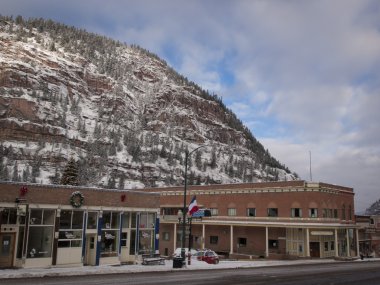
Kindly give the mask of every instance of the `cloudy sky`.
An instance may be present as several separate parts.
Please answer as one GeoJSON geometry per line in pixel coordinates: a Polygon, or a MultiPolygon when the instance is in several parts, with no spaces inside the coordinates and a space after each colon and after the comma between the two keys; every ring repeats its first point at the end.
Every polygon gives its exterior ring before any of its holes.
{"type": "Polygon", "coordinates": [[[48,18],[117,39],[128,44],[135,43],[159,55],[179,72],[202,87],[221,96],[226,105],[231,108],[273,155],[303,179],[310,180],[309,157],[311,152],[312,180],[354,187],[356,195],[356,211],[362,211],[380,197],[380,1],[355,0],[276,1],[266,0],[235,1],[213,0],[123,0],[80,0],[0,0],[0,14],[7,15],[48,18]]]}

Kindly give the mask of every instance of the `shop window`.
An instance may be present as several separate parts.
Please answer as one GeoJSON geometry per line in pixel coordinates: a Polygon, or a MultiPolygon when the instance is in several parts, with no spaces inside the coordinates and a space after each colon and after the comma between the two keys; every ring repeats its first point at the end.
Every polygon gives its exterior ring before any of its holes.
{"type": "Polygon", "coordinates": [[[125,231],[125,233],[122,233],[121,237],[121,241],[119,242],[121,242],[121,246],[126,247],[127,245],[127,239],[128,235],[125,231]]]}
{"type": "Polygon", "coordinates": [[[129,228],[130,224],[130,220],[129,222],[130,217],[130,213],[128,211],[127,213],[123,213],[122,218],[122,228],[129,228]]]}
{"type": "Polygon", "coordinates": [[[210,236],[210,244],[216,244],[214,245],[218,244],[218,236],[210,236]]]}
{"type": "Polygon", "coordinates": [[[153,252],[154,244],[154,231],[152,230],[140,230],[139,233],[139,254],[145,254],[153,252]]]}
{"type": "Polygon", "coordinates": [[[335,243],[336,242],[332,241],[330,243],[330,250],[333,251],[335,250],[335,243]]]}
{"type": "Polygon", "coordinates": [[[17,209],[13,208],[6,208],[1,211],[0,209],[1,216],[0,217],[0,224],[16,224],[17,222],[17,209]]]}
{"type": "Polygon", "coordinates": [[[218,208],[210,208],[211,214],[213,216],[218,216],[218,208]]]}
{"type": "Polygon", "coordinates": [[[316,208],[309,208],[309,217],[312,218],[317,218],[318,216],[318,209],[316,208]]]}
{"type": "Polygon", "coordinates": [[[120,213],[116,212],[108,211],[103,211],[103,224],[101,236],[101,257],[109,257],[118,255],[119,236],[120,230],[119,231],[120,224],[120,213]]]}
{"type": "Polygon", "coordinates": [[[324,242],[324,251],[329,251],[329,242],[325,241],[327,242],[324,242]]]}
{"type": "Polygon", "coordinates": [[[153,213],[141,213],[140,216],[140,223],[139,227],[142,228],[154,228],[155,226],[155,214],[153,213]]]}
{"type": "Polygon", "coordinates": [[[227,212],[228,216],[236,216],[236,208],[230,208],[226,209],[229,210],[227,212]]]}
{"type": "Polygon", "coordinates": [[[268,208],[267,211],[268,217],[278,217],[278,209],[276,208],[268,208]]]}
{"type": "Polygon", "coordinates": [[[131,228],[136,228],[136,222],[137,224],[136,218],[137,220],[137,215],[136,213],[132,213],[131,218],[131,228]]]}
{"type": "MultiPolygon", "coordinates": [[[[27,255],[28,258],[38,258],[51,257],[52,250],[53,230],[53,225],[48,225],[44,224],[43,216],[44,210],[36,209],[31,210],[30,219],[34,219],[30,223],[28,238],[28,242],[27,255]]],[[[48,217],[45,221],[48,222],[48,217]]],[[[50,215],[48,213],[47,217],[50,215]]]]}
{"type": "Polygon", "coordinates": [[[32,209],[30,212],[30,225],[41,225],[42,223],[42,216],[43,210],[39,209],[32,209]]]}
{"type": "Polygon", "coordinates": [[[268,240],[268,247],[271,249],[277,249],[279,247],[278,240],[268,240]]]}
{"type": "Polygon", "coordinates": [[[106,257],[117,256],[118,254],[117,249],[118,251],[118,242],[119,238],[118,237],[119,231],[115,230],[103,230],[101,236],[101,257],[106,257]]]}
{"type": "Polygon", "coordinates": [[[58,248],[75,247],[82,247],[83,223],[84,211],[62,210],[60,216],[60,225],[58,241],[58,248]]]}
{"type": "Polygon", "coordinates": [[[83,227],[83,216],[84,212],[82,211],[73,211],[72,218],[72,229],[82,229],[83,227]]]}
{"type": "Polygon", "coordinates": [[[294,218],[298,218],[302,217],[302,209],[300,208],[292,208],[291,211],[291,216],[294,218]]]}
{"type": "Polygon", "coordinates": [[[247,208],[247,216],[250,217],[255,217],[256,215],[256,208],[247,208]]]}
{"type": "Polygon", "coordinates": [[[97,212],[88,212],[87,223],[87,229],[96,229],[97,227],[97,223],[98,217],[97,212]]]}
{"type": "Polygon", "coordinates": [[[163,232],[163,240],[165,241],[169,241],[170,240],[170,236],[169,232],[163,232]]]}
{"type": "Polygon", "coordinates": [[[247,239],[245,238],[238,238],[238,246],[239,248],[244,247],[248,246],[247,245],[247,239]]]}

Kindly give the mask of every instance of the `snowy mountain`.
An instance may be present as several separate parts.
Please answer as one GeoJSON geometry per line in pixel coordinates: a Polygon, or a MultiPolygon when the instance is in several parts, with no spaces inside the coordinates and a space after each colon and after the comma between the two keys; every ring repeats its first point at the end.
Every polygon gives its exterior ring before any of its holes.
{"type": "Polygon", "coordinates": [[[380,215],[380,199],[376,201],[365,210],[365,214],[368,215],[380,215]]]}
{"type": "Polygon", "coordinates": [[[189,157],[189,184],[203,184],[245,182],[269,180],[292,180],[298,177],[277,161],[254,137],[230,109],[226,107],[218,96],[210,94],[180,75],[157,56],[137,46],[124,44],[111,39],[57,23],[50,20],[34,19],[24,20],[19,16],[15,19],[7,17],[0,17],[0,179],[44,183],[59,183],[61,174],[70,159],[76,161],[79,174],[79,184],[115,188],[136,188],[183,184],[184,161],[185,153],[205,145],[189,157]]]}

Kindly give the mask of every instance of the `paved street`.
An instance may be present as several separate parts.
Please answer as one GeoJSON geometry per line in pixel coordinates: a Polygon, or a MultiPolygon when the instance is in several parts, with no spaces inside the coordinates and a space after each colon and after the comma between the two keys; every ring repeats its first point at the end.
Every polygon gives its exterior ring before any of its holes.
{"type": "Polygon", "coordinates": [[[232,284],[236,285],[243,284],[255,284],[306,285],[329,284],[360,285],[364,284],[369,285],[375,285],[380,284],[380,262],[347,262],[345,263],[334,263],[324,264],[271,267],[246,269],[197,270],[187,271],[153,272],[120,274],[94,275],[71,277],[53,277],[1,280],[1,284],[8,285],[34,284],[45,285],[66,285],[70,284],[81,285],[118,285],[129,284],[138,285],[161,284],[169,285],[173,284],[180,285],[200,284],[223,285],[232,284]]]}

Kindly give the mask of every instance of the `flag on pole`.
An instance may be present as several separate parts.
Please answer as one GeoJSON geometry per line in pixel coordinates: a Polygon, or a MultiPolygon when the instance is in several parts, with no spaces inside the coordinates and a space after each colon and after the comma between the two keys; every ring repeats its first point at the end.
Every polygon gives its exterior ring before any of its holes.
{"type": "Polygon", "coordinates": [[[194,196],[191,201],[188,208],[188,213],[191,215],[199,210],[196,199],[196,196],[194,196]]]}

